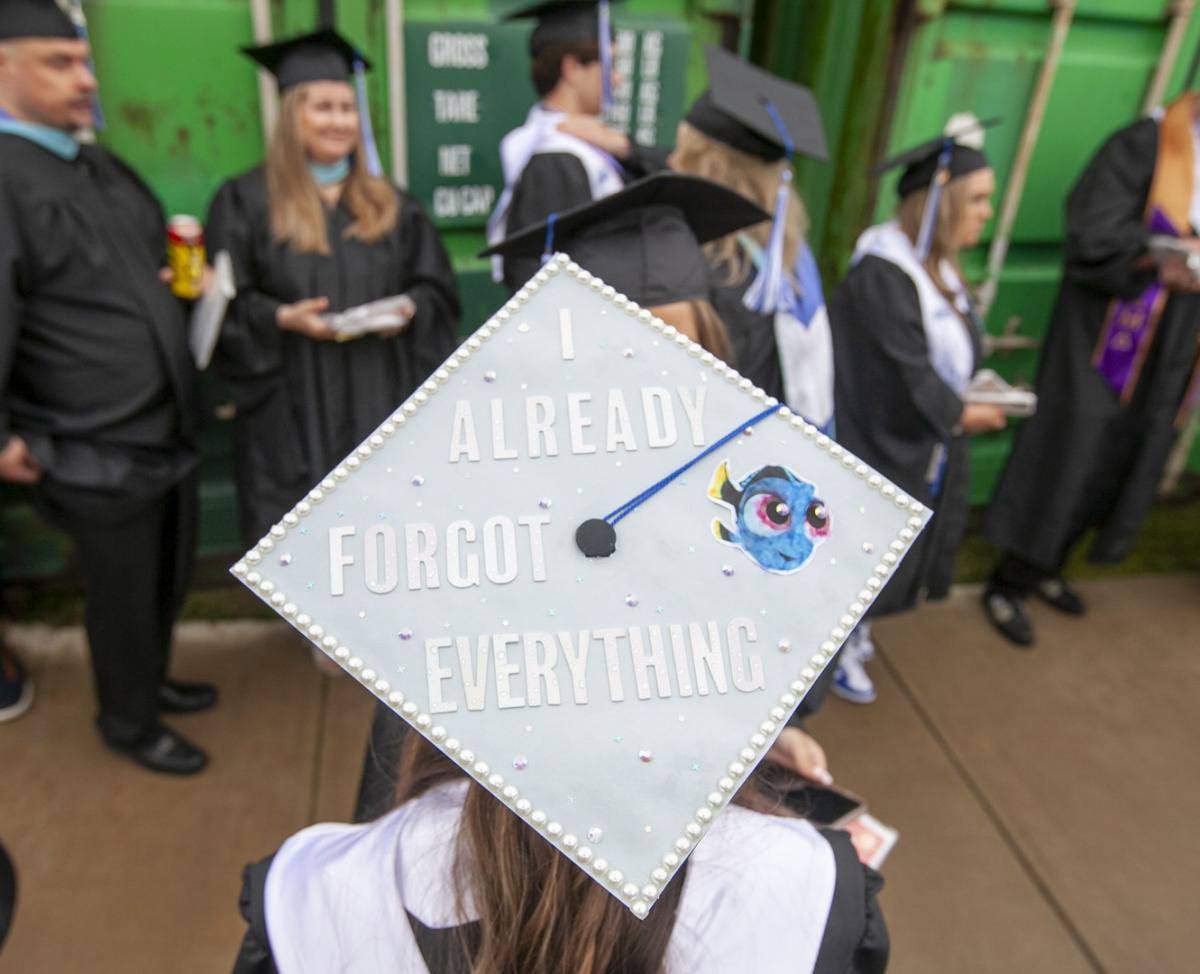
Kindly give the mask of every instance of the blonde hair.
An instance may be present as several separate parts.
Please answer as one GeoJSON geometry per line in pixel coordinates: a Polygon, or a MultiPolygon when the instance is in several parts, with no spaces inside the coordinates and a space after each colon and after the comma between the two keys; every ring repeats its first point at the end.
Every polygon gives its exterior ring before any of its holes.
{"type": "MultiPolygon", "coordinates": [[[[706,135],[684,120],[678,127],[676,146],[669,160],[673,169],[709,179],[742,194],[769,212],[773,212],[781,173],[789,164],[786,160],[770,162],[735,149],[706,135]]],[[[705,245],[704,250],[711,266],[719,272],[726,284],[741,284],[751,272],[751,262],[739,243],[738,234],[732,234],[705,245]]],[[[784,268],[791,273],[808,229],[807,213],[795,188],[789,188],[789,205],[784,237],[784,268]]],[[[764,222],[743,231],[760,246],[766,248],[771,228],[770,222],[764,222]]]]}
{"type": "MultiPolygon", "coordinates": [[[[480,919],[477,932],[472,925],[459,928],[470,961],[472,974],[649,974],[662,972],[686,877],[686,863],[664,889],[649,915],[641,922],[615,898],[482,787],[468,787],[458,835],[453,882],[461,915],[469,901],[480,919]]],[[[463,771],[417,734],[409,733],[403,742],[398,778],[397,805],[414,799],[441,783],[462,780],[463,771]]],[[[766,814],[788,814],[782,803],[782,792],[774,793],[756,776],[749,778],[732,800],[738,804],[766,814]]]]}
{"type": "MultiPolygon", "coordinates": [[[[956,242],[958,227],[964,217],[970,191],[969,183],[964,179],[955,179],[944,186],[932,236],[929,254],[923,265],[938,289],[948,300],[952,307],[957,307],[955,301],[956,293],[946,282],[941,271],[943,261],[951,267],[964,287],[968,287],[959,262],[959,248],[956,242]]],[[[902,230],[915,245],[917,241],[930,190],[922,187],[900,200],[896,211],[897,221],[902,230]]]]}
{"type": "MultiPolygon", "coordinates": [[[[282,95],[278,122],[266,158],[266,175],[270,206],[272,235],[275,240],[287,244],[298,253],[330,254],[326,228],[326,209],[309,168],[301,134],[300,118],[309,86],[302,83],[282,95]]],[[[355,219],[343,234],[346,239],[356,238],[373,244],[395,228],[399,216],[400,204],[396,193],[386,180],[368,175],[363,152],[357,151],[351,155],[351,168],[341,195],[341,203],[355,219]]]]}

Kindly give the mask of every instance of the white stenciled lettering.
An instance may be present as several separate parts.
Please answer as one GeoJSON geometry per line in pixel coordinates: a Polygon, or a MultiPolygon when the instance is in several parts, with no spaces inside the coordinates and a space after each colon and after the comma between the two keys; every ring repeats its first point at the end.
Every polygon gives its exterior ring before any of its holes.
{"type": "Polygon", "coordinates": [[[573,323],[569,308],[561,308],[559,314],[561,352],[563,360],[574,360],[575,354],[573,339],[573,323]]]}
{"type": "Polygon", "coordinates": [[[651,691],[648,671],[653,669],[658,697],[670,697],[671,691],[666,658],[663,650],[660,633],[658,639],[650,638],[650,651],[647,653],[641,629],[633,626],[629,631],[630,652],[639,699],[650,699],[651,691]]]}
{"type": "Polygon", "coordinates": [[[570,674],[574,701],[578,706],[588,703],[587,680],[587,668],[590,634],[585,630],[579,632],[578,643],[573,641],[569,632],[561,631],[556,635],[570,674]]]}
{"type": "Polygon", "coordinates": [[[652,448],[659,448],[673,446],[677,440],[677,431],[674,411],[668,390],[657,387],[641,389],[648,445],[652,448]]]}
{"type": "Polygon", "coordinates": [[[470,400],[456,400],[452,422],[449,462],[457,463],[464,454],[470,462],[478,462],[480,458],[474,420],[470,400]]]}
{"type": "Polygon", "coordinates": [[[474,662],[471,653],[471,639],[466,636],[460,636],[455,639],[464,694],[468,711],[478,711],[484,709],[486,698],[486,685],[487,681],[490,639],[487,635],[478,637],[474,662]]]}
{"type": "Polygon", "coordinates": [[[578,455],[596,453],[596,446],[584,440],[584,430],[592,426],[592,419],[583,414],[583,407],[591,401],[591,395],[586,393],[569,393],[567,397],[568,419],[572,453],[578,455]]]}
{"type": "Polygon", "coordinates": [[[610,453],[616,452],[618,445],[628,451],[634,451],[638,448],[633,433],[628,409],[622,390],[614,388],[609,390],[607,413],[607,431],[606,450],[610,453]]]}
{"type": "MultiPolygon", "coordinates": [[[[672,653],[675,669],[676,678],[680,697],[689,697],[693,696],[693,690],[689,666],[687,645],[682,625],[672,624],[669,629],[672,653]]],[[[654,625],[651,629],[651,638],[654,639],[657,634],[658,627],[654,625]]]]}
{"type": "Polygon", "coordinates": [[[526,688],[526,698],[529,706],[540,706],[544,698],[547,705],[556,706],[562,704],[558,679],[555,669],[558,658],[558,648],[551,633],[533,632],[524,634],[523,642],[526,688]]]}
{"type": "Polygon", "coordinates": [[[479,557],[476,553],[469,553],[463,562],[460,552],[460,541],[470,543],[476,540],[475,526],[467,520],[457,520],[448,525],[446,531],[446,575],[448,583],[453,587],[462,588],[480,585],[479,557]]]}
{"type": "Polygon", "coordinates": [[[518,457],[518,452],[507,445],[505,436],[504,415],[504,401],[499,398],[493,398],[490,403],[492,435],[492,454],[494,459],[514,459],[518,457]]]}
{"type": "Polygon", "coordinates": [[[471,168],[471,155],[472,147],[468,144],[438,145],[437,154],[437,161],[438,175],[442,177],[459,178],[470,176],[471,168]]]}
{"type": "Polygon", "coordinates": [[[439,577],[436,562],[434,557],[437,551],[437,537],[434,526],[429,523],[418,522],[405,524],[405,534],[407,574],[407,586],[411,592],[422,588],[435,589],[439,587],[439,577]]]}
{"type": "Polygon", "coordinates": [[[532,579],[536,582],[542,582],[546,580],[546,571],[542,528],[552,522],[548,515],[524,515],[517,518],[517,524],[528,529],[530,557],[532,579]]]}
{"type": "Polygon", "coordinates": [[[487,520],[483,526],[485,574],[490,581],[496,584],[508,584],[516,578],[519,565],[514,525],[511,518],[503,516],[496,516],[487,520]]]}
{"type": "Polygon", "coordinates": [[[433,93],[434,117],[437,124],[461,123],[474,124],[479,122],[479,90],[455,90],[435,89],[433,93]]]}
{"type": "Polygon", "coordinates": [[[765,689],[765,683],[761,658],[756,654],[744,655],[742,644],[742,633],[748,642],[755,642],[757,638],[755,625],[751,619],[738,618],[731,621],[727,628],[728,652],[733,683],[736,689],[745,692],[765,689]],[[750,666],[747,674],[747,661],[750,666]]]}
{"type": "Polygon", "coordinates": [[[497,691],[497,706],[501,709],[511,709],[525,706],[525,698],[514,694],[512,690],[511,681],[514,676],[519,673],[521,668],[519,663],[510,662],[508,656],[508,647],[520,644],[522,638],[516,634],[496,634],[492,640],[495,678],[497,691]]]}
{"type": "Polygon", "coordinates": [[[553,399],[548,396],[529,396],[526,400],[526,417],[528,452],[529,458],[538,458],[543,455],[550,456],[558,456],[557,437],[553,429],[556,413],[553,399]]]}
{"type": "Polygon", "coordinates": [[[434,31],[427,38],[427,57],[430,68],[483,69],[489,66],[488,46],[490,41],[487,34],[479,33],[434,31]]]}
{"type": "Polygon", "coordinates": [[[450,637],[428,638],[425,643],[427,684],[429,703],[429,713],[434,714],[457,712],[457,703],[445,700],[443,694],[443,686],[453,675],[453,669],[442,665],[440,654],[441,650],[449,648],[455,643],[450,637]]]}
{"type": "Polygon", "coordinates": [[[375,594],[385,594],[395,589],[398,583],[397,546],[396,532],[389,524],[376,524],[368,527],[364,535],[364,558],[365,580],[367,588],[375,594]]]}
{"type": "Polygon", "coordinates": [[[347,539],[355,534],[355,527],[336,527],[329,530],[329,540],[330,590],[332,596],[342,596],[345,591],[345,567],[354,564],[354,557],[345,552],[345,543],[347,539]]]}
{"type": "Polygon", "coordinates": [[[690,428],[693,446],[705,446],[705,439],[703,421],[703,414],[706,390],[704,386],[698,386],[691,390],[684,386],[678,386],[677,392],[690,428]],[[694,391],[694,398],[689,394],[694,391]]]}
{"type": "Polygon", "coordinates": [[[697,623],[690,623],[688,627],[693,665],[695,672],[698,694],[702,696],[710,694],[709,677],[716,692],[722,694],[727,693],[727,682],[725,669],[721,654],[721,645],[717,623],[710,621],[707,625],[707,641],[703,627],[697,623]]]}
{"type": "Polygon", "coordinates": [[[490,213],[495,203],[495,187],[486,184],[480,185],[436,186],[433,190],[433,209],[435,217],[439,219],[446,219],[482,216],[490,213]]]}
{"type": "Polygon", "coordinates": [[[624,692],[620,665],[618,640],[626,638],[626,630],[611,628],[594,630],[594,635],[602,641],[605,658],[606,672],[608,682],[610,699],[615,702],[624,701],[624,692]]]}

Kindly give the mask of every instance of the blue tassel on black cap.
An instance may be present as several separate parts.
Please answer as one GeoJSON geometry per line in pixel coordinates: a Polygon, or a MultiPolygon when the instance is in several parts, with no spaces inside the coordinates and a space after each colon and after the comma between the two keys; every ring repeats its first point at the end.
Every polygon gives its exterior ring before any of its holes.
{"type": "Polygon", "coordinates": [[[602,73],[602,113],[606,114],[610,112],[614,103],[612,80],[613,66],[610,8],[609,0],[599,0],[598,7],[598,39],[602,73]]]}
{"type": "Polygon", "coordinates": [[[934,175],[932,179],[916,242],[917,257],[922,261],[927,259],[931,251],[935,226],[944,187],[947,182],[956,139],[948,135],[944,140],[934,175]]]}
{"type": "Polygon", "coordinates": [[[775,105],[769,100],[763,103],[778,131],[784,147],[785,157],[775,204],[771,231],[757,276],[743,297],[744,307],[762,314],[774,314],[780,311],[794,311],[797,305],[798,297],[793,283],[783,266],[786,224],[793,175],[791,163],[795,150],[794,142],[775,105]]]}
{"type": "Polygon", "coordinates": [[[362,144],[368,173],[374,177],[379,177],[383,172],[371,121],[367,90],[365,66],[361,58],[355,58],[354,65],[355,86],[357,91],[362,144]]]}

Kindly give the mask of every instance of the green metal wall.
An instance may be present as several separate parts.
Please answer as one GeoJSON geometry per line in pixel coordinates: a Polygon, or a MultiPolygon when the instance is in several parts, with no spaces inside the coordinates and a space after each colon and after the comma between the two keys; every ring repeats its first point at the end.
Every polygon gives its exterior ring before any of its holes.
{"type": "MultiPolygon", "coordinates": [[[[868,170],[880,157],[936,135],[951,113],[967,110],[1004,119],[987,137],[998,180],[997,207],[1007,184],[1024,119],[1050,38],[1053,4],[1041,0],[760,0],[756,12],[754,53],[762,64],[814,87],[830,131],[833,158],[828,165],[804,161],[797,170],[813,223],[811,235],[828,287],[843,274],[858,233],[869,223],[888,218],[894,206],[894,173],[877,187],[868,170]]],[[[987,318],[990,333],[1038,340],[1045,332],[1060,274],[1063,203],[1086,161],[1109,133],[1137,118],[1162,51],[1173,4],[1168,0],[1082,0],[1077,5],[1029,171],[995,305],[987,318]]],[[[979,438],[973,445],[972,502],[987,502],[1011,443],[1012,432],[979,438]]],[[[1038,352],[1029,348],[996,352],[987,364],[1014,380],[1033,381],[1038,352]]],[[[1165,94],[1167,101],[1179,93],[1200,37],[1200,14],[1193,14],[1165,94]]],[[[993,227],[988,228],[982,245],[963,261],[969,277],[981,281],[993,227]]],[[[1200,470],[1199,446],[1192,454],[1192,468],[1200,470]]]]}
{"type": "MultiPolygon", "coordinates": [[[[256,71],[236,50],[253,42],[250,0],[84,0],[108,125],[100,140],[134,165],[158,194],[168,212],[204,215],[215,188],[227,178],[260,162],[264,151],[256,71]]],[[[735,39],[753,0],[628,0],[615,10],[615,27],[662,26],[683,49],[675,67],[686,67],[685,82],[664,78],[659,132],[669,137],[687,102],[704,85],[703,44],[735,39]]],[[[227,421],[218,417],[226,395],[214,377],[205,376],[206,397],[216,413],[202,440],[200,552],[234,554],[239,549],[227,421]]],[[[64,540],[43,526],[32,513],[19,490],[0,486],[2,578],[44,577],[62,571],[70,553],[64,540]]],[[[390,170],[386,65],[386,12],[383,0],[337,0],[336,26],[365,51],[377,68],[369,78],[370,107],[385,166],[390,170]]],[[[443,236],[454,263],[464,301],[464,330],[474,329],[504,298],[474,255],[483,245],[482,228],[443,229],[443,236]]],[[[407,24],[445,27],[490,21],[488,0],[408,0],[402,5],[407,24]]],[[[287,36],[316,26],[317,0],[270,0],[273,35],[287,36]]],[[[523,62],[501,92],[520,119],[534,99],[523,62]]],[[[428,131],[409,131],[410,144],[429,137],[428,131]]],[[[499,32],[520,35],[525,28],[509,26],[499,32]]]]}

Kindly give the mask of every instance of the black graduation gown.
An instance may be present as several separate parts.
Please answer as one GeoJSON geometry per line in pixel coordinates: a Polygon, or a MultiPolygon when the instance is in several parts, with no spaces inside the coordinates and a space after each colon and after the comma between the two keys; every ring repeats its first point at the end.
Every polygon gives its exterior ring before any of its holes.
{"type": "Polygon", "coordinates": [[[395,228],[374,244],[343,237],[353,218],[343,206],[332,208],[327,213],[328,255],[298,253],[272,239],[265,176],[261,167],[222,185],[211,205],[207,225],[210,251],[229,250],[239,291],[224,322],[214,361],[236,404],[235,451],[243,540],[252,545],[308,490],[355,447],[454,350],[460,311],[454,275],[438,234],[416,200],[397,188],[401,212],[395,228]],[[415,302],[418,312],[409,327],[395,338],[370,335],[348,342],[316,341],[279,328],[274,317],[279,306],[314,297],[327,297],[333,312],[406,292],[415,302]]]}
{"type": "MultiPolygon", "coordinates": [[[[890,954],[890,937],[877,897],[885,882],[878,872],[860,863],[847,832],[835,829],[820,829],[833,850],[836,867],[836,879],[829,914],[812,974],[883,974],[890,954]]],[[[233,974],[279,974],[271,952],[264,901],[266,880],[274,856],[246,866],[238,908],[248,927],[234,963],[233,974]]],[[[408,912],[407,918],[429,974],[471,974],[467,945],[478,941],[478,922],[456,927],[432,929],[408,912]]],[[[683,872],[674,881],[687,881],[683,872]]]]}
{"type": "MultiPolygon", "coordinates": [[[[591,201],[591,187],[584,164],[573,154],[560,152],[533,154],[515,185],[506,222],[506,233],[510,235],[525,227],[544,221],[548,216],[591,201]]],[[[665,168],[669,150],[633,144],[629,158],[621,163],[624,179],[628,183],[665,168]]],[[[504,282],[510,291],[518,291],[540,268],[540,259],[535,258],[507,258],[504,262],[504,282]]]]}
{"type": "Polygon", "coordinates": [[[1174,293],[1167,300],[1132,400],[1125,406],[1091,363],[1112,298],[1136,298],[1154,278],[1154,270],[1136,266],[1146,250],[1149,234],[1142,222],[1157,156],[1158,124],[1146,118],[1115,133],[1091,160],[1067,201],[1064,276],[1045,340],[1037,381],[1038,411],[1020,430],[990,506],[984,529],[990,542],[1049,573],[1058,573],[1072,545],[1091,527],[1099,528],[1088,558],[1097,563],[1117,563],[1128,555],[1152,500],[1177,435],[1175,423],[1196,358],[1200,310],[1200,295],[1174,293]]]}
{"type": "Polygon", "coordinates": [[[46,471],[38,492],[49,496],[69,492],[71,509],[111,522],[122,519],[184,479],[197,464],[194,441],[199,415],[198,388],[181,305],[157,276],[165,261],[166,227],[158,201],[135,173],[104,148],[83,146],[76,160],[65,160],[21,136],[0,133],[0,413],[0,444],[19,433],[46,471]]]}
{"type": "MultiPolygon", "coordinates": [[[[963,408],[961,399],[938,375],[931,364],[916,286],[902,268],[881,257],[866,256],[847,273],[829,304],[835,363],[835,411],[838,441],[908,493],[935,511],[933,520],[907,554],[870,610],[871,618],[907,610],[918,601],[923,590],[930,599],[945,597],[953,580],[955,557],[965,529],[969,472],[966,437],[955,433],[963,408]],[[946,460],[939,479],[935,474],[938,457],[944,449],[946,460]]],[[[982,350],[979,330],[963,322],[970,334],[977,362],[982,350]]]]}
{"type": "Polygon", "coordinates": [[[785,398],[782,370],[774,328],[774,314],[765,314],[751,310],[743,304],[743,297],[754,281],[753,268],[741,282],[729,283],[726,267],[711,267],[710,271],[711,289],[710,299],[729,336],[734,356],[732,364],[740,373],[766,392],[782,402],[785,398]]]}

